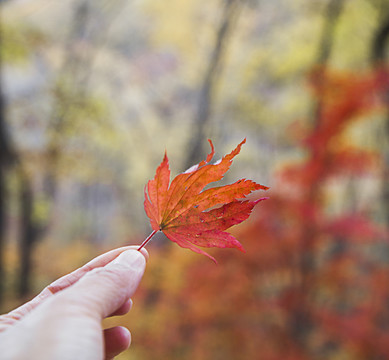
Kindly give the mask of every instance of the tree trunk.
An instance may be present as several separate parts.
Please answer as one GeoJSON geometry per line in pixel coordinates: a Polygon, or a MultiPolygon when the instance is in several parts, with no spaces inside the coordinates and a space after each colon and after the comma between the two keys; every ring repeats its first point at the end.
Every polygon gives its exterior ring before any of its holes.
{"type": "Polygon", "coordinates": [[[19,169],[20,185],[19,201],[20,207],[20,223],[21,227],[20,240],[20,262],[19,285],[18,293],[21,298],[27,297],[31,290],[32,261],[33,247],[36,242],[38,234],[37,228],[34,223],[33,214],[33,206],[34,198],[31,183],[28,177],[24,174],[22,169],[19,169]]]}
{"type": "MultiPolygon", "coordinates": [[[[381,71],[384,75],[389,77],[389,69],[386,63],[386,54],[389,43],[389,9],[384,16],[375,36],[373,40],[371,53],[372,63],[373,67],[381,71]]],[[[382,146],[382,156],[384,161],[384,165],[382,171],[382,189],[381,187],[383,209],[384,213],[384,220],[388,228],[389,226],[389,88],[387,88],[384,95],[384,100],[386,104],[387,113],[383,131],[385,137],[382,146]]]]}
{"type": "MultiPolygon", "coordinates": [[[[63,132],[67,125],[69,114],[69,109],[81,103],[87,97],[88,91],[89,81],[92,74],[92,67],[93,61],[100,47],[104,45],[106,30],[114,20],[115,16],[121,12],[121,5],[126,3],[122,0],[110,1],[110,10],[104,10],[104,20],[95,15],[94,11],[99,6],[97,1],[93,0],[83,0],[75,3],[73,19],[67,40],[65,56],[57,77],[57,83],[53,92],[55,96],[54,102],[50,119],[50,127],[46,158],[45,191],[49,201],[55,201],[55,197],[57,192],[57,172],[61,155],[61,142],[63,138],[63,132]],[[99,31],[90,32],[90,24],[98,24],[99,31]],[[86,47],[80,47],[79,44],[87,40],[90,46],[86,47]]],[[[108,5],[103,3],[105,8],[108,5]]]]}
{"type": "MultiPolygon", "coordinates": [[[[18,293],[21,298],[25,297],[31,292],[31,284],[33,265],[32,257],[33,253],[33,248],[39,237],[48,227],[48,223],[39,227],[34,222],[33,210],[34,206],[34,192],[32,187],[31,180],[24,170],[23,164],[19,160],[17,170],[16,168],[19,183],[20,235],[19,249],[20,263],[20,267],[18,287],[18,293]]],[[[57,191],[57,169],[60,152],[62,132],[68,109],[74,97],[70,98],[68,94],[63,92],[62,88],[58,88],[55,92],[58,98],[54,107],[51,124],[49,143],[47,150],[46,163],[46,172],[44,180],[45,186],[45,190],[48,201],[53,202],[57,191]]],[[[74,24],[71,30],[71,35],[69,38],[67,55],[60,76],[66,78],[65,89],[69,89],[77,88],[75,82],[82,82],[87,80],[82,76],[82,67],[80,70],[80,60],[73,53],[70,48],[76,37],[81,38],[85,36],[85,31],[87,24],[87,19],[89,12],[89,1],[82,1],[77,7],[75,11],[74,24]]]]}
{"type": "Polygon", "coordinates": [[[75,100],[79,101],[85,94],[85,90],[87,85],[87,66],[90,66],[88,58],[84,59],[85,55],[81,55],[74,50],[74,44],[86,37],[86,30],[90,13],[90,5],[88,0],[85,0],[76,4],[73,22],[67,42],[65,58],[58,76],[58,82],[54,91],[55,99],[50,121],[50,128],[48,146],[46,152],[46,172],[44,182],[46,195],[51,202],[55,200],[57,189],[57,172],[58,164],[61,153],[61,142],[63,129],[66,125],[69,108],[75,100]]]}
{"type": "Polygon", "coordinates": [[[6,200],[5,195],[6,197],[5,184],[5,170],[3,164],[0,164],[0,305],[1,307],[4,297],[4,288],[3,284],[5,283],[4,272],[4,249],[5,243],[6,225],[5,227],[6,219],[6,200]]]}
{"type": "Polygon", "coordinates": [[[226,44],[229,38],[230,34],[239,14],[239,11],[245,0],[224,0],[224,8],[216,38],[215,46],[211,55],[198,98],[197,111],[194,118],[193,125],[193,135],[189,147],[188,155],[183,166],[187,168],[200,161],[204,156],[206,143],[205,139],[212,109],[212,103],[214,99],[215,86],[220,76],[222,68],[222,64],[225,54],[226,44]]]}
{"type": "MultiPolygon", "coordinates": [[[[301,238],[301,243],[299,269],[300,276],[299,293],[300,294],[295,313],[292,317],[291,328],[293,335],[300,344],[303,349],[307,349],[307,340],[311,327],[311,316],[309,306],[309,297],[312,292],[315,264],[315,258],[314,249],[317,231],[314,223],[305,224],[305,228],[301,238]]],[[[330,59],[333,46],[335,30],[337,24],[344,5],[344,0],[330,0],[327,5],[324,22],[315,63],[315,67],[325,67],[330,59]]],[[[319,200],[321,189],[321,184],[319,180],[312,184],[306,196],[306,201],[312,208],[316,208],[320,206],[319,200]]],[[[313,130],[320,126],[322,109],[323,104],[319,101],[314,102],[312,113],[313,130]]],[[[310,154],[314,158],[315,154],[310,154]]]]}
{"type": "MultiPolygon", "coordinates": [[[[4,274],[4,251],[6,231],[7,197],[7,185],[6,181],[7,177],[7,173],[12,165],[15,163],[16,157],[10,142],[6,124],[5,113],[5,109],[1,76],[2,72],[2,59],[0,54],[0,306],[4,298],[4,281],[5,283],[4,274]]],[[[1,22],[0,25],[0,48],[2,44],[2,35],[1,22]]]]}

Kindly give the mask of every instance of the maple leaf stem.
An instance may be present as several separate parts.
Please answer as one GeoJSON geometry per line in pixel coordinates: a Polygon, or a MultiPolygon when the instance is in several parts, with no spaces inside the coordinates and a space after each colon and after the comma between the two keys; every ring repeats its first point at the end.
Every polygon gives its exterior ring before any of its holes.
{"type": "Polygon", "coordinates": [[[153,230],[151,234],[146,238],[137,250],[140,251],[152,238],[159,230],[153,230]]]}

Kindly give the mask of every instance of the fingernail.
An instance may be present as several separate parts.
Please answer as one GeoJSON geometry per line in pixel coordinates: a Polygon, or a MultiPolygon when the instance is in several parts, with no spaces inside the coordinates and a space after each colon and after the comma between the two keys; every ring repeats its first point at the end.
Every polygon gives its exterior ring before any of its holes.
{"type": "Polygon", "coordinates": [[[119,264],[126,267],[131,268],[135,268],[144,267],[146,262],[145,258],[144,257],[139,251],[135,250],[127,250],[123,252],[110,263],[115,264],[119,264]]]}

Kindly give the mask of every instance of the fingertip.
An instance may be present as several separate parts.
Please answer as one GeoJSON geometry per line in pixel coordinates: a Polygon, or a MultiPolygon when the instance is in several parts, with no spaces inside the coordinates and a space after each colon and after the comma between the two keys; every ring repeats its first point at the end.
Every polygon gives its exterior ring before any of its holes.
{"type": "Polygon", "coordinates": [[[149,258],[149,254],[147,250],[143,247],[143,248],[137,251],[141,252],[144,257],[145,257],[146,261],[147,262],[149,258]]]}
{"type": "Polygon", "coordinates": [[[109,315],[110,316],[119,316],[127,314],[131,309],[133,304],[133,303],[132,299],[128,299],[130,300],[125,301],[119,308],[109,315]]]}
{"type": "Polygon", "coordinates": [[[118,327],[120,334],[120,342],[122,346],[123,350],[123,351],[129,348],[131,344],[131,335],[130,330],[123,326],[118,326],[118,327]]]}
{"type": "Polygon", "coordinates": [[[131,343],[131,335],[130,331],[126,328],[122,326],[112,327],[114,328],[105,329],[104,332],[105,354],[105,359],[111,359],[129,348],[131,343]]]}

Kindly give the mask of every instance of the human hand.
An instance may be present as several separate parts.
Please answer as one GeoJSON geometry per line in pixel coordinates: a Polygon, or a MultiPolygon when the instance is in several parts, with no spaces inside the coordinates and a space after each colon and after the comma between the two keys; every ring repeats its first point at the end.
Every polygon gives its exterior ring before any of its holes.
{"type": "Polygon", "coordinates": [[[135,291],[143,275],[148,255],[146,250],[136,251],[136,247],[129,246],[110,251],[94,259],[82,267],[52,283],[32,300],[7,314],[0,316],[0,349],[1,359],[51,359],[59,360],[88,359],[111,359],[129,347],[131,340],[131,336],[128,330],[122,326],[103,330],[101,322],[104,318],[115,315],[123,315],[130,310],[132,302],[130,298],[135,291]]]}

